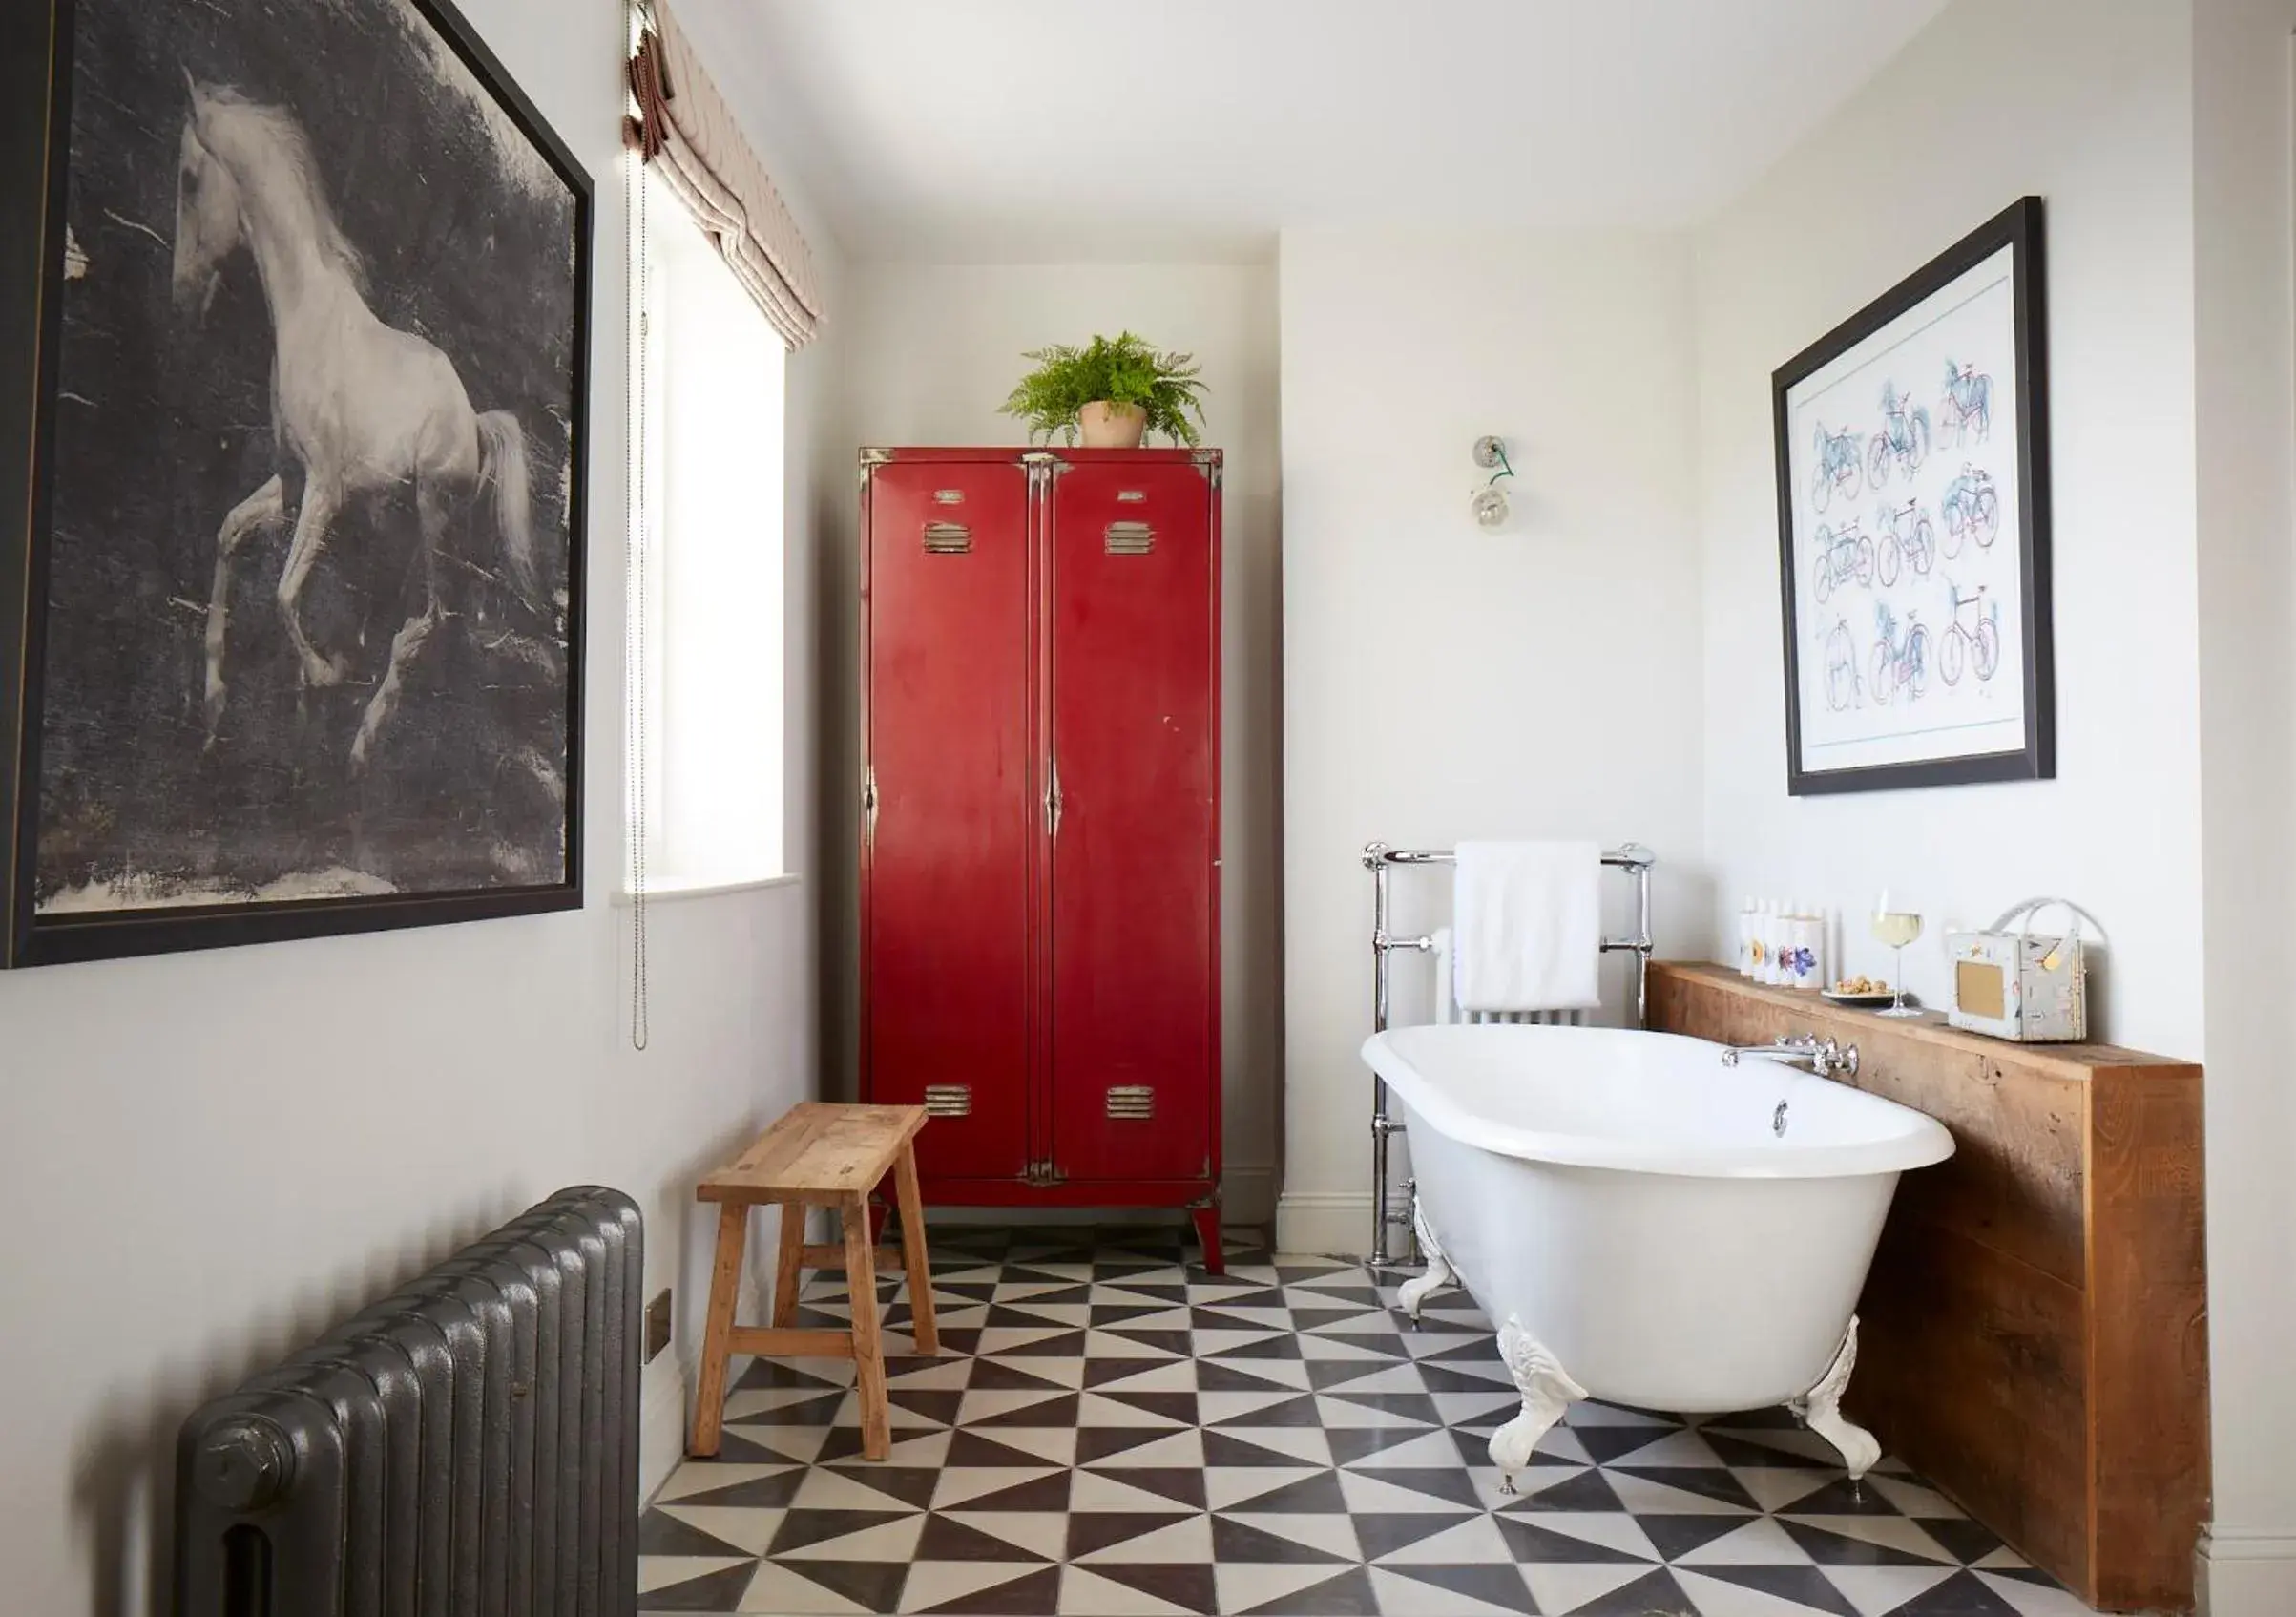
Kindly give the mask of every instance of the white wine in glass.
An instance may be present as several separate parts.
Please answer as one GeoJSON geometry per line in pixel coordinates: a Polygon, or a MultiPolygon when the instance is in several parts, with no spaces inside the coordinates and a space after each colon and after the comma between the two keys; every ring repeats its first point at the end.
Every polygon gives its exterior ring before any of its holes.
{"type": "Polygon", "coordinates": [[[1923,933],[1923,917],[1918,914],[1889,909],[1889,896],[1885,892],[1870,921],[1870,933],[1874,939],[1895,950],[1894,996],[1891,1005],[1877,1014],[1885,1017],[1903,1018],[1918,1016],[1921,1012],[1905,1004],[1903,987],[1903,951],[1906,946],[1917,940],[1923,933]]]}

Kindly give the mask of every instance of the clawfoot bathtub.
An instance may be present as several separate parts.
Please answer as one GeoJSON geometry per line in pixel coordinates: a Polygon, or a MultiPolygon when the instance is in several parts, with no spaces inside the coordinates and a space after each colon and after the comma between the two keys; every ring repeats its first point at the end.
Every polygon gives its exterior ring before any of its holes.
{"type": "Polygon", "coordinates": [[[1523,1396],[1522,1412],[1490,1440],[1506,1488],[1571,1401],[1586,1396],[1696,1416],[1786,1404],[1839,1450],[1853,1479],[1878,1460],[1878,1444],[1838,1409],[1855,1360],[1855,1306],[1900,1173],[1949,1158],[1952,1139],[1932,1118],[1772,1060],[1724,1065],[1719,1045],[1663,1033],[1525,1025],[1436,1025],[1389,1030],[1367,1040],[1363,1057],[1392,1088],[1408,1131],[1417,1186],[1416,1219],[1430,1270],[1399,1293],[1413,1317],[1430,1291],[1455,1276],[1498,1328],[1500,1351],[1523,1396]]]}

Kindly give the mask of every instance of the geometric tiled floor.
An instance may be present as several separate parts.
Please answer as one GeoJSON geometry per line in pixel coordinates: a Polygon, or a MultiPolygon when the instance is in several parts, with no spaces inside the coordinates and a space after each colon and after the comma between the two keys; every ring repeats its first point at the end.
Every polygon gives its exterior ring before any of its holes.
{"type": "MultiPolygon", "coordinates": [[[[1827,1446],[1779,1410],[1690,1422],[1588,1400],[1545,1438],[1517,1497],[1500,1493],[1484,1443],[1519,1407],[1485,1324],[1463,1291],[1438,1292],[1415,1332],[1393,1307],[1395,1285],[1414,1272],[1233,1250],[1224,1280],[1186,1266],[1178,1232],[1141,1228],[987,1230],[958,1227],[932,1232],[944,1354],[914,1357],[905,1303],[891,1311],[887,1350],[895,1443],[887,1462],[861,1460],[851,1364],[827,1359],[752,1364],[730,1396],[721,1456],[682,1465],[644,1519],[640,1610],[783,1613],[1196,1614],[1663,1617],[2072,1617],[2087,1609],[1891,1460],[1853,1491],[1827,1446]]],[[[810,1282],[799,1322],[832,1326],[849,1317],[841,1276],[810,1282]]]]}

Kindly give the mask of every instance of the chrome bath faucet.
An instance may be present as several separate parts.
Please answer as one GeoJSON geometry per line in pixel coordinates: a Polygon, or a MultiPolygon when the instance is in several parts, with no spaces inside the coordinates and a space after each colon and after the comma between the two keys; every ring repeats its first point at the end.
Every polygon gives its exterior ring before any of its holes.
{"type": "Polygon", "coordinates": [[[1782,1036],[1770,1044],[1726,1047],[1721,1055],[1723,1065],[1737,1066],[1743,1057],[1751,1056],[1789,1065],[1805,1066],[1815,1075],[1824,1078],[1838,1074],[1854,1077],[1859,1069],[1860,1059],[1857,1045],[1843,1046],[1831,1037],[1820,1041],[1814,1035],[1782,1036]]]}

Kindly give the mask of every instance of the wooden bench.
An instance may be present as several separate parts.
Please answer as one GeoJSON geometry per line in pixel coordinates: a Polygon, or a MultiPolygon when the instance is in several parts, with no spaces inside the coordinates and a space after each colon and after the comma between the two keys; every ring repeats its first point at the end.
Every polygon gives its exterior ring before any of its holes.
{"type": "Polygon", "coordinates": [[[915,1346],[924,1354],[937,1354],[939,1345],[913,1142],[927,1119],[924,1107],[806,1102],[791,1109],[729,1166],[700,1181],[697,1200],[721,1204],[691,1454],[713,1457],[720,1447],[728,1361],[735,1354],[851,1357],[856,1363],[865,1458],[882,1460],[889,1451],[889,1417],[876,1293],[878,1268],[897,1269],[908,1276],[915,1346]],[[770,1328],[741,1327],[734,1320],[751,1208],[767,1203],[783,1208],[770,1328]],[[849,1330],[793,1328],[801,1268],[841,1265],[845,1269],[852,1318],[849,1330]],[[902,1226],[899,1250],[874,1246],[868,1197],[889,1171],[894,1175],[902,1226]],[[843,1226],[843,1246],[804,1244],[804,1208],[817,1205],[836,1208],[843,1226]]]}

